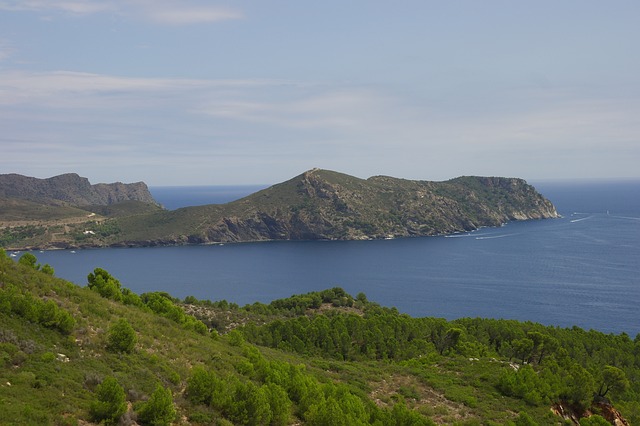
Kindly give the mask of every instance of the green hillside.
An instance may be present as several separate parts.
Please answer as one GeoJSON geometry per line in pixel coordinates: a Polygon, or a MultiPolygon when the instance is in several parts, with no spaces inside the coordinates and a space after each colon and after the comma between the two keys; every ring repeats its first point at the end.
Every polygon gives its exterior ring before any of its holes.
{"type": "Polygon", "coordinates": [[[412,318],[369,301],[363,293],[354,297],[337,288],[244,307],[223,301],[178,300],[165,293],[134,294],[109,273],[99,268],[88,272],[88,285],[83,288],[54,277],[51,267],[38,265],[36,257],[27,252],[17,263],[0,252],[0,424],[34,425],[127,424],[137,424],[356,425],[372,424],[385,425],[539,425],[572,423],[554,412],[581,419],[581,424],[602,424],[603,418],[635,425],[640,419],[640,339],[579,329],[564,329],[508,320],[412,318]]]}
{"type": "Polygon", "coordinates": [[[8,223],[15,222],[23,223],[24,222],[34,222],[48,220],[80,219],[86,217],[89,213],[85,210],[79,208],[61,204],[59,205],[48,205],[20,199],[0,197],[0,218],[8,223]]]}

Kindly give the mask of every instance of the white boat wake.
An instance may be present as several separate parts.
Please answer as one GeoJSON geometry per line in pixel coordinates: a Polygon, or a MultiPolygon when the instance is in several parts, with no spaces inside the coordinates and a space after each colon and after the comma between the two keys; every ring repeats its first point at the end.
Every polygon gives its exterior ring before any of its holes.
{"type": "Polygon", "coordinates": [[[616,218],[628,220],[631,220],[640,221],[640,217],[633,217],[623,216],[619,216],[615,215],[617,216],[612,216],[610,217],[616,218]]]}
{"type": "Polygon", "coordinates": [[[502,238],[517,235],[519,235],[515,233],[510,233],[512,234],[503,234],[488,236],[479,236],[474,239],[479,240],[491,239],[502,238]]]}
{"type": "Polygon", "coordinates": [[[589,219],[590,219],[594,216],[589,216],[587,217],[578,219],[570,220],[570,223],[574,223],[582,221],[589,219]]]}
{"type": "Polygon", "coordinates": [[[446,235],[443,237],[448,238],[460,238],[473,237],[477,237],[485,235],[492,235],[490,234],[484,233],[486,234],[479,234],[468,233],[464,234],[456,234],[446,235]]]}

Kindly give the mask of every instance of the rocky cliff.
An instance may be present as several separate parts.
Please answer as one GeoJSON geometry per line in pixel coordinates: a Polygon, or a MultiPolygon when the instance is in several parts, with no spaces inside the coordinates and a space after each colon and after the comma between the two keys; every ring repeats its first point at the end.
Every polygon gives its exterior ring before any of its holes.
{"type": "Polygon", "coordinates": [[[382,176],[373,177],[365,180],[322,170],[312,170],[281,186],[277,186],[247,198],[238,204],[255,205],[254,211],[246,210],[246,215],[225,217],[207,231],[206,240],[287,239],[362,239],[434,235],[473,230],[483,226],[497,226],[508,221],[557,217],[555,207],[522,179],[467,177],[439,183],[407,180],[382,176]],[[266,202],[271,198],[275,198],[274,202],[266,202]]]}
{"type": "Polygon", "coordinates": [[[7,198],[16,198],[46,204],[66,204],[76,206],[101,205],[108,205],[132,200],[155,204],[156,203],[144,182],[133,183],[129,184],[118,183],[91,185],[88,179],[73,173],[69,173],[45,179],[41,179],[14,174],[0,174],[0,197],[7,198]]]}
{"type": "Polygon", "coordinates": [[[373,239],[447,234],[472,230],[485,226],[497,226],[512,220],[553,218],[558,216],[554,206],[523,179],[490,177],[462,177],[444,182],[414,181],[384,176],[361,179],[332,171],[313,169],[285,182],[276,185],[229,204],[193,207],[121,221],[122,236],[127,235],[129,245],[231,242],[269,240],[334,239],[340,240],[373,239]]]}
{"type": "MultiPolygon", "coordinates": [[[[0,199],[23,199],[51,205],[78,206],[101,216],[99,224],[69,223],[64,233],[43,227],[40,237],[25,240],[10,235],[14,247],[45,247],[146,246],[277,240],[356,240],[441,235],[474,230],[486,226],[498,226],[512,220],[553,218],[558,216],[554,206],[523,179],[495,177],[461,177],[443,182],[419,181],[380,176],[363,179],[327,170],[313,169],[291,179],[228,204],[189,207],[171,211],[155,208],[141,208],[135,202],[121,203],[130,200],[155,203],[145,183],[127,184],[120,183],[91,185],[86,179],[74,174],[67,174],[48,179],[38,179],[15,175],[0,175],[0,199]]],[[[96,217],[83,214],[84,222],[94,222],[96,217]]],[[[34,209],[25,207],[17,211],[22,216],[34,209]]]]}

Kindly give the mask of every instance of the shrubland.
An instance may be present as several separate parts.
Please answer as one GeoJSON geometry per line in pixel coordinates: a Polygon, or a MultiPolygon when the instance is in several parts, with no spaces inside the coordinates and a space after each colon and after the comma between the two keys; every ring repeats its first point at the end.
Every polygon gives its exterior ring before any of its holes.
{"type": "Polygon", "coordinates": [[[482,425],[610,424],[624,416],[630,425],[640,422],[640,338],[575,328],[561,328],[511,320],[467,318],[452,321],[436,318],[414,318],[368,300],[362,292],[354,297],[340,287],[242,307],[226,301],[202,301],[190,296],[181,301],[162,291],[136,295],[101,267],[88,272],[87,286],[81,287],[60,279],[29,257],[16,263],[0,251],[0,424],[49,424],[58,425],[101,424],[338,425],[482,425]]]}

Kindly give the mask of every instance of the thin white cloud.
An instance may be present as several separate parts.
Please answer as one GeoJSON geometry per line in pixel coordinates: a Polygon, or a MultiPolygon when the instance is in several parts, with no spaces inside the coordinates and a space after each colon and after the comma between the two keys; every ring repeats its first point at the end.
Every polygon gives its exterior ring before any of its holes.
{"type": "Polygon", "coordinates": [[[143,8],[144,16],[148,19],[159,24],[176,25],[183,25],[209,23],[243,18],[243,14],[236,10],[222,7],[210,6],[197,6],[171,2],[163,3],[161,7],[155,2],[151,6],[143,8]]]}
{"type": "Polygon", "coordinates": [[[282,81],[262,80],[208,80],[184,79],[140,78],[122,77],[98,74],[62,71],[41,73],[18,71],[0,72],[0,105],[35,104],[53,102],[63,107],[67,101],[71,103],[74,99],[81,103],[89,99],[94,99],[96,104],[106,103],[110,100],[104,96],[112,95],[116,98],[136,97],[147,104],[146,97],[155,95],[164,96],[169,93],[174,93],[178,96],[186,96],[204,91],[214,91],[249,88],[264,86],[281,85],[282,81]]]}
{"type": "Polygon", "coordinates": [[[380,172],[410,178],[451,177],[457,174],[496,174],[530,176],[575,175],[598,162],[621,162],[620,152],[627,152],[625,158],[637,158],[640,105],[635,99],[590,97],[566,91],[543,93],[534,104],[530,94],[509,94],[510,111],[489,108],[497,99],[482,99],[487,108],[465,108],[474,95],[443,106],[387,93],[372,87],[301,84],[295,82],[270,80],[229,80],[138,78],[71,72],[30,73],[19,71],[0,71],[0,143],[3,147],[0,168],[31,167],[37,157],[28,153],[41,152],[42,162],[66,164],[72,156],[77,165],[68,170],[78,170],[98,158],[104,163],[122,164],[123,156],[146,167],[145,173],[154,174],[154,167],[175,167],[176,173],[191,173],[194,158],[207,159],[251,156],[290,170],[318,165],[366,176],[380,172]],[[594,159],[590,153],[604,144],[612,149],[594,159]],[[554,168],[543,173],[539,172],[542,163],[554,168]]]}
{"type": "Polygon", "coordinates": [[[205,3],[197,3],[192,0],[188,1],[164,0],[156,0],[152,1],[146,0],[0,0],[0,10],[19,12],[32,12],[46,14],[57,12],[80,16],[106,12],[111,12],[126,17],[132,17],[136,19],[141,19],[164,25],[184,25],[210,23],[243,18],[243,13],[237,9],[205,3]]]}
{"type": "Polygon", "coordinates": [[[90,14],[111,10],[113,7],[113,3],[109,1],[81,0],[4,0],[0,2],[0,10],[15,11],[45,12],[58,11],[81,15],[90,14]]]}
{"type": "Polygon", "coordinates": [[[255,98],[251,100],[217,99],[211,99],[206,107],[199,111],[210,116],[249,122],[267,124],[280,127],[305,129],[320,128],[345,129],[358,127],[365,122],[375,106],[384,101],[374,93],[368,91],[353,89],[325,89],[326,91],[307,93],[301,99],[294,94],[288,93],[284,96],[276,97],[266,100],[255,98]]]}
{"type": "Polygon", "coordinates": [[[314,132],[320,130],[337,137],[351,137],[353,143],[390,140],[403,145],[419,144],[425,141],[444,141],[484,150],[488,147],[498,150],[507,148],[515,143],[550,147],[562,140],[575,146],[577,137],[583,144],[596,143],[608,137],[613,144],[634,139],[630,136],[639,130],[634,117],[640,112],[640,106],[633,100],[576,98],[562,91],[557,99],[552,96],[533,107],[524,100],[512,101],[513,111],[461,111],[454,105],[436,112],[431,105],[415,105],[403,99],[383,94],[372,89],[305,85],[278,80],[226,80],[135,78],[76,72],[31,73],[20,71],[0,71],[0,105],[9,113],[12,109],[63,110],[76,112],[72,115],[80,121],[92,111],[111,111],[114,117],[122,110],[174,111],[176,115],[189,116],[204,123],[209,119],[233,127],[248,128],[256,125],[276,131],[314,132]]]}
{"type": "Polygon", "coordinates": [[[10,43],[2,39],[0,39],[0,63],[8,58],[13,54],[14,50],[10,43]]]}

